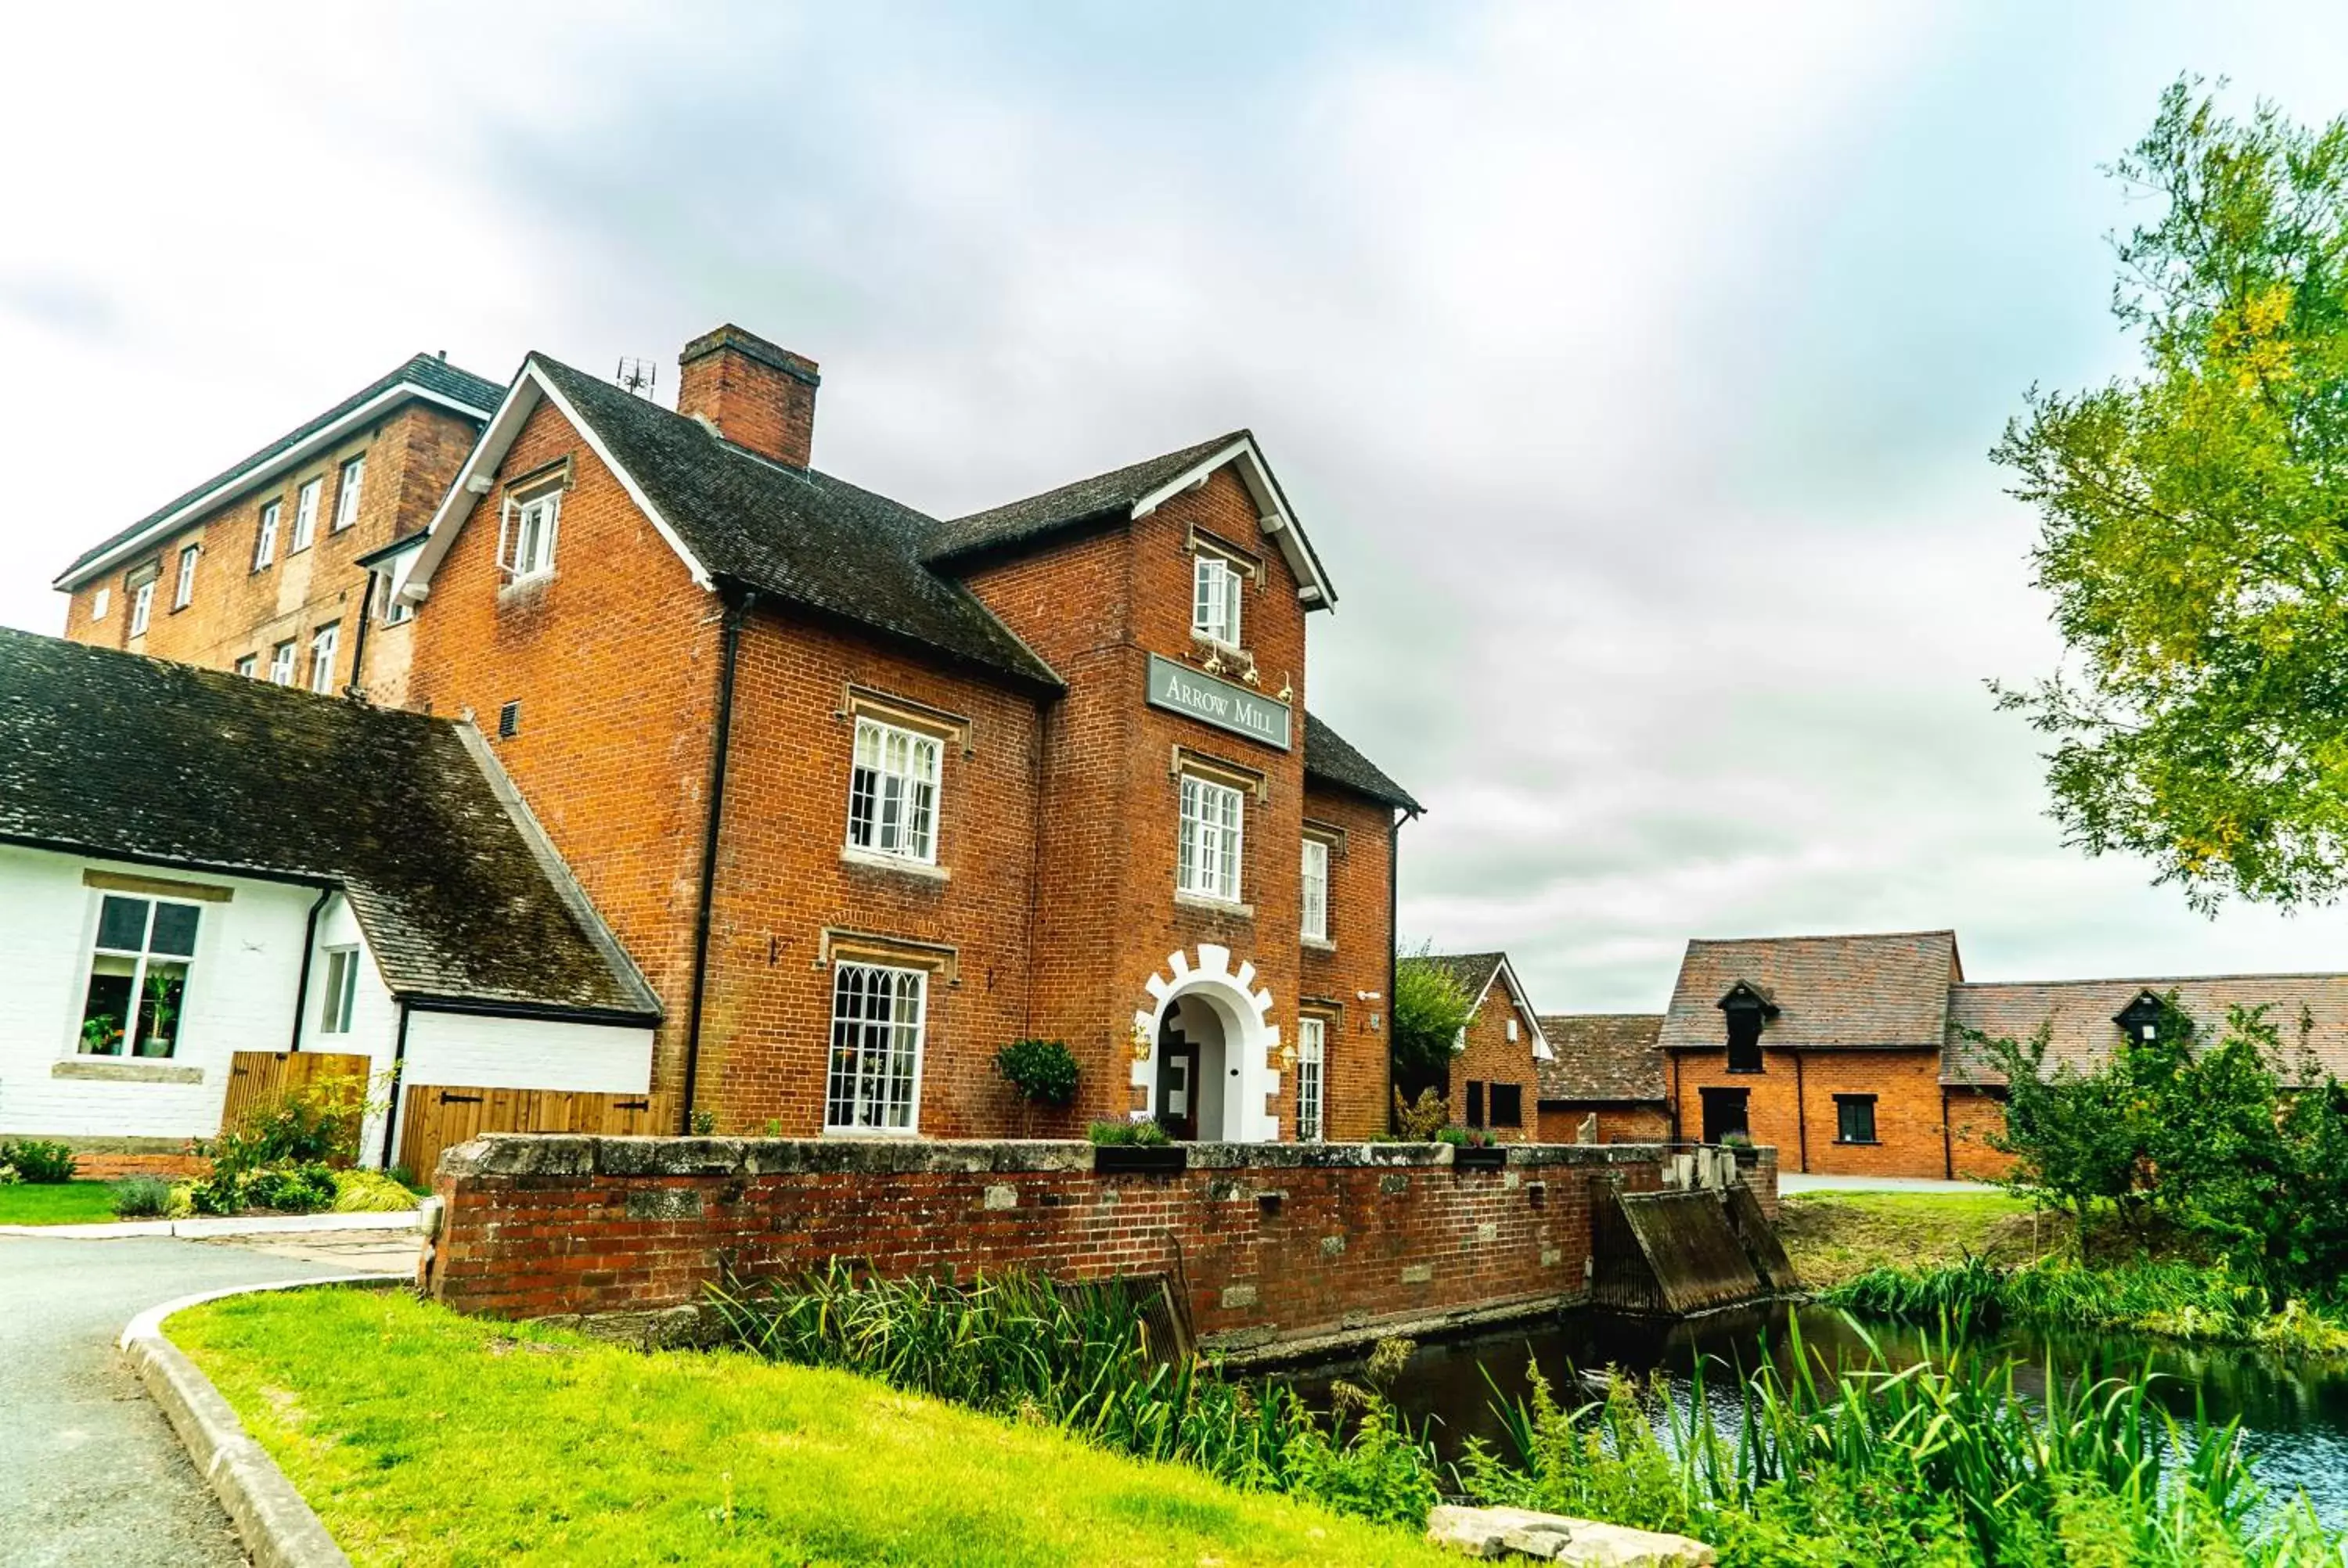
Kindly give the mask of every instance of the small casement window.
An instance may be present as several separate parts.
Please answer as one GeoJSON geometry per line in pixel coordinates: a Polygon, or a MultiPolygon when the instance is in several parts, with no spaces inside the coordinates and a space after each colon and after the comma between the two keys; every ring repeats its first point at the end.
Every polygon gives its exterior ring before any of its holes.
{"type": "Polygon", "coordinates": [[[296,644],[290,640],[276,644],[273,651],[269,673],[270,683],[281,686],[291,686],[294,683],[296,658],[296,644]]]}
{"type": "Polygon", "coordinates": [[[314,477],[301,485],[297,492],[296,512],[289,554],[305,549],[314,542],[317,526],[323,487],[323,477],[314,477]]]}
{"type": "Polygon", "coordinates": [[[344,531],[356,523],[362,493],[366,461],[364,456],[347,460],[339,468],[337,494],[332,528],[335,532],[344,531]]]}
{"type": "Polygon", "coordinates": [[[77,1050],[81,1055],[170,1057],[180,1039],[183,1009],[201,910],[195,903],[109,893],[102,895],[77,1050]]]}
{"type": "Polygon", "coordinates": [[[942,745],[936,738],[860,716],[856,723],[849,822],[849,843],[854,848],[924,863],[933,862],[942,745]]]}
{"type": "Polygon", "coordinates": [[[1178,851],[1178,890],[1188,895],[1237,904],[1241,897],[1240,867],[1243,829],[1243,797],[1241,790],[1188,773],[1180,778],[1180,818],[1178,851]]]}
{"type": "Polygon", "coordinates": [[[1727,1071],[1734,1072],[1760,1072],[1765,1070],[1760,1039],[1764,1021],[1762,1010],[1756,1006],[1736,1006],[1725,1009],[1727,1032],[1727,1071]]]}
{"type": "Polygon", "coordinates": [[[309,690],[318,694],[331,694],[335,689],[335,663],[339,637],[339,624],[329,624],[316,629],[311,641],[309,690]]]}
{"type": "Polygon", "coordinates": [[[414,614],[414,605],[400,594],[401,579],[388,573],[380,576],[383,604],[381,619],[384,625],[399,625],[410,620],[414,614]]]}
{"type": "Polygon", "coordinates": [[[1194,596],[1192,630],[1194,634],[1235,648],[1241,645],[1242,587],[1247,579],[1243,572],[1231,561],[1202,550],[1194,559],[1194,596]]]}
{"type": "Polygon", "coordinates": [[[829,1132],[885,1132],[915,1131],[923,1036],[927,974],[921,970],[843,961],[836,966],[824,1130],[829,1132]]]}
{"type": "Polygon", "coordinates": [[[521,581],[552,573],[561,492],[558,487],[520,499],[508,497],[502,514],[499,560],[501,569],[510,580],[521,581]]]}
{"type": "Polygon", "coordinates": [[[1301,920],[1302,935],[1309,940],[1326,941],[1329,935],[1329,893],[1330,845],[1325,841],[1308,837],[1303,841],[1301,920]]]}
{"type": "Polygon", "coordinates": [[[281,503],[273,499],[263,504],[260,510],[252,569],[257,570],[270,566],[275,558],[281,517],[281,503]]]}
{"type": "Polygon", "coordinates": [[[1717,1144],[1733,1135],[1749,1138],[1749,1089],[1704,1088],[1700,1090],[1702,1118],[1702,1139],[1704,1143],[1717,1144]]]}
{"type": "Polygon", "coordinates": [[[320,1034],[345,1034],[351,1030],[359,964],[359,949],[355,947],[341,947],[326,949],[319,1028],[320,1034]]]}
{"type": "Polygon", "coordinates": [[[1835,1098],[1838,1119],[1838,1142],[1849,1143],[1873,1143],[1877,1142],[1876,1117],[1877,1097],[1873,1095],[1837,1094],[1835,1098]]]}
{"type": "Polygon", "coordinates": [[[235,661],[234,671],[238,675],[248,678],[257,677],[257,656],[249,654],[242,657],[235,661]]]}
{"type": "Polygon", "coordinates": [[[1505,1039],[1511,1043],[1517,1042],[1519,1038],[1519,1028],[1518,1020],[1512,1015],[1507,1019],[1505,1026],[1505,1039]]]}
{"type": "Polygon", "coordinates": [[[1326,1020],[1308,1014],[1298,1020],[1296,1074],[1296,1135],[1300,1142],[1317,1143],[1324,1138],[1326,1087],[1325,1059],[1326,1020]]]}
{"type": "Polygon", "coordinates": [[[192,543],[182,548],[179,554],[172,606],[174,610],[186,608],[192,602],[197,565],[201,553],[201,546],[192,543]]]}
{"type": "Polygon", "coordinates": [[[104,587],[95,589],[91,601],[90,620],[95,621],[105,620],[110,607],[110,589],[104,587]]]}
{"type": "Polygon", "coordinates": [[[154,579],[150,579],[134,587],[132,593],[129,636],[135,637],[143,635],[149,628],[156,585],[154,579]]]}
{"type": "Polygon", "coordinates": [[[1481,1081],[1469,1081],[1466,1087],[1466,1123],[1468,1127],[1480,1129],[1486,1126],[1486,1083],[1481,1081]]]}
{"type": "Polygon", "coordinates": [[[1521,1084],[1495,1081],[1488,1086],[1488,1123],[1495,1128],[1519,1128],[1523,1125],[1521,1084]]]}

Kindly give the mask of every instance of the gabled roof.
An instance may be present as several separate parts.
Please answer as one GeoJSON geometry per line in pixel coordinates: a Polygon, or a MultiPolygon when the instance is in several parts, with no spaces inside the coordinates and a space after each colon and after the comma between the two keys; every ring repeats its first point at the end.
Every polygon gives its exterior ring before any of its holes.
{"type": "Polygon", "coordinates": [[[1371,800],[1419,815],[1425,809],[1402,787],[1309,711],[1304,715],[1303,766],[1308,780],[1352,791],[1371,800]]]}
{"type": "Polygon", "coordinates": [[[1452,955],[1428,955],[1427,961],[1445,969],[1469,997],[1474,1008],[1480,1008],[1494,981],[1500,981],[1513,1007],[1526,1020],[1536,1061],[1549,1061],[1553,1055],[1537,1013],[1503,951],[1452,955]]]}
{"type": "Polygon", "coordinates": [[[97,857],[340,887],[348,897],[389,989],[407,1000],[490,1011],[525,1009],[649,1022],[661,1006],[488,761],[456,722],[282,688],[242,677],[0,628],[0,840],[97,857]]]}
{"type": "Polygon", "coordinates": [[[922,549],[939,524],[921,513],[810,468],[793,468],[724,440],[703,425],[541,354],[531,354],[453,486],[409,582],[425,588],[476,499],[469,482],[492,473],[540,400],[551,396],[703,585],[729,580],[778,601],[868,628],[1051,691],[1063,685],[1056,672],[959,583],[922,564],[922,549]]]}
{"type": "Polygon", "coordinates": [[[1725,1050],[1725,1029],[1718,1004],[1739,981],[1756,988],[1777,1006],[1761,1035],[1764,1047],[1789,1049],[1938,1049],[1946,1031],[1951,982],[1961,976],[1953,931],[1690,941],[1659,1037],[1663,1050],[1725,1050]]]}
{"type": "Polygon", "coordinates": [[[246,487],[347,437],[354,430],[411,398],[422,398],[479,420],[487,420],[505,391],[498,384],[455,367],[438,355],[419,354],[336,405],[81,554],[56,579],[53,586],[67,590],[246,487]]]}
{"type": "Polygon", "coordinates": [[[1311,607],[1334,607],[1336,595],[1251,433],[1241,430],[936,527],[924,557],[938,566],[1025,547],[1062,532],[1094,523],[1146,517],[1167,500],[1228,464],[1235,466],[1270,534],[1299,583],[1299,599],[1311,607]]]}
{"type": "Polygon", "coordinates": [[[2145,991],[2164,997],[2175,990],[2179,1009],[2195,1020],[2198,1038],[2213,1040],[2221,1034],[2230,1008],[2269,1005],[2267,1020],[2280,1033],[2285,1071],[2296,1071],[2303,1050],[2322,1068],[2348,1078],[2348,974],[2320,973],[1962,984],[1953,987],[1941,1079],[1951,1084],[2001,1086],[2006,1080],[1965,1031],[2025,1042],[2043,1025],[2052,1026],[2046,1063],[2093,1071],[2122,1039],[2115,1018],[2145,991]]]}
{"type": "Polygon", "coordinates": [[[1658,1041],[1663,1015],[1646,1014],[1543,1015],[1539,1021],[1555,1057],[1539,1067],[1540,1098],[1542,1102],[1663,1102],[1666,1098],[1663,1060],[1658,1041]]]}

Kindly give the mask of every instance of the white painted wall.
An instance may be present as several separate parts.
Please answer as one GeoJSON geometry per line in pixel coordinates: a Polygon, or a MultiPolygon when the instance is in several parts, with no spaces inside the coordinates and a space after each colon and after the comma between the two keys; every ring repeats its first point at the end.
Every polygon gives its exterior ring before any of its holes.
{"type": "Polygon", "coordinates": [[[188,874],[0,845],[0,1134],[183,1139],[215,1134],[233,1051],[284,1049],[290,1039],[304,933],[315,889],[202,874],[188,874]],[[178,1051],[170,1059],[85,1058],[78,1055],[78,1033],[101,891],[83,885],[85,869],[230,888],[231,899],[202,904],[178,1051]],[[58,1063],[119,1061],[197,1069],[202,1076],[196,1083],[155,1083],[56,1078],[58,1063]]]}
{"type": "Polygon", "coordinates": [[[622,1027],[416,1010],[410,1018],[404,1082],[457,1087],[513,1087],[635,1094],[649,1091],[653,1032],[648,1027],[622,1027]]]}

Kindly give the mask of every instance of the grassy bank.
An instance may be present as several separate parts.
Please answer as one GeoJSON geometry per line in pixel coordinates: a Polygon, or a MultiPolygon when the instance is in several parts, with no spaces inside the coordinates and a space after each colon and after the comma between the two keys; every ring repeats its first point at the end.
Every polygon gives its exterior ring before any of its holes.
{"type": "Polygon", "coordinates": [[[0,1225],[55,1225],[112,1222],[116,1217],[112,1207],[110,1184],[103,1182],[77,1181],[55,1184],[13,1184],[0,1186],[0,1225]]]}
{"type": "Polygon", "coordinates": [[[170,1330],[217,1384],[356,1562],[412,1564],[865,1563],[1454,1563],[1406,1532],[1364,1524],[1278,1496],[1243,1493],[1186,1466],[1143,1463],[1104,1452],[1043,1425],[997,1420],[843,1373],[764,1363],[735,1353],[641,1355],[558,1332],[465,1318],[397,1295],[326,1290],[231,1299],[174,1316],[170,1330]]]}
{"type": "Polygon", "coordinates": [[[1884,1266],[1929,1267],[1978,1255],[2001,1264],[2016,1264],[2062,1249],[2073,1240],[2071,1225],[2002,1192],[1980,1193],[1809,1194],[1782,1199],[1779,1232],[1801,1280],[1811,1289],[1828,1288],[1884,1266]]]}

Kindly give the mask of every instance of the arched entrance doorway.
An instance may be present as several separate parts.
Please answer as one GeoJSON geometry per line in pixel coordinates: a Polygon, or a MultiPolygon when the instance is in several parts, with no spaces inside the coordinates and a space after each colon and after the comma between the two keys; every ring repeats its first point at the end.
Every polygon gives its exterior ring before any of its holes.
{"type": "Polygon", "coordinates": [[[1135,1064],[1133,1082],[1148,1090],[1149,1109],[1177,1138],[1200,1141],[1261,1142],[1278,1138],[1278,1121],[1263,1108],[1279,1089],[1277,1028],[1268,1022],[1272,999],[1268,990],[1255,988],[1253,965],[1242,961],[1233,969],[1228,949],[1204,943],[1193,954],[1171,953],[1167,968],[1148,982],[1153,1006],[1134,1015],[1135,1029],[1152,1046],[1148,1058],[1135,1064]]]}

